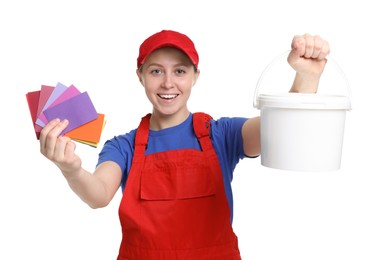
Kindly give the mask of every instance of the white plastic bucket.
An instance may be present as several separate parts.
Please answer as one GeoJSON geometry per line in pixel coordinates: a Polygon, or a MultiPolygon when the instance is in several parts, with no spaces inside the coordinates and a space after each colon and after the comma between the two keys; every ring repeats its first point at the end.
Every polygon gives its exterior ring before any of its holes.
{"type": "MultiPolygon", "coordinates": [[[[348,88],[349,97],[340,95],[308,94],[301,93],[265,94],[259,94],[260,83],[263,77],[273,62],[264,70],[257,84],[254,100],[254,107],[260,109],[261,124],[260,128],[261,144],[261,164],[267,167],[284,170],[303,171],[328,171],[340,169],[344,131],[346,112],[351,109],[350,92],[350,86],[346,84],[348,88]]],[[[334,63],[344,77],[347,84],[346,78],[342,71],[334,61],[334,63]]]]}

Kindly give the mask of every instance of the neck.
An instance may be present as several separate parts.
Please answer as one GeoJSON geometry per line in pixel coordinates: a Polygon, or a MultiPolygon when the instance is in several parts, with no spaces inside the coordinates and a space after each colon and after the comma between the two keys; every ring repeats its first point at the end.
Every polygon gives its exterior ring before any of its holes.
{"type": "Polygon", "coordinates": [[[180,112],[176,115],[167,115],[161,114],[155,111],[154,110],[150,119],[150,129],[155,131],[164,129],[178,125],[185,121],[188,117],[190,113],[188,110],[183,111],[185,112],[180,112]]]}

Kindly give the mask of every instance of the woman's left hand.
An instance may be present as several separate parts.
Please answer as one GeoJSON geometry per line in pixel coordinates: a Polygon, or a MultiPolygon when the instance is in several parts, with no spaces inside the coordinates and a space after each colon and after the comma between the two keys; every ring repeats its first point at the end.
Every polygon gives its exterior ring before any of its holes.
{"type": "Polygon", "coordinates": [[[298,35],[294,36],[291,46],[292,49],[288,57],[288,62],[296,72],[300,73],[309,74],[316,74],[320,75],[322,73],[326,63],[326,57],[330,52],[330,48],[328,42],[317,35],[313,36],[309,34],[305,34],[303,35],[298,35]]]}
{"type": "Polygon", "coordinates": [[[294,36],[293,40],[291,45],[292,49],[288,56],[288,62],[292,68],[296,71],[296,77],[293,85],[291,91],[296,92],[316,92],[318,85],[320,77],[324,69],[327,62],[327,56],[330,52],[330,48],[328,42],[317,35],[313,36],[309,34],[302,35],[298,35],[294,36]]]}

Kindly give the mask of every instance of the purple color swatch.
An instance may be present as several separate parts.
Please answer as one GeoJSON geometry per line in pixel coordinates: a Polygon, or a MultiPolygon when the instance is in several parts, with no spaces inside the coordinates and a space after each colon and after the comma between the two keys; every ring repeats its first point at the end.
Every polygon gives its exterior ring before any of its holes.
{"type": "Polygon", "coordinates": [[[89,96],[87,92],[84,92],[67,100],[63,102],[49,108],[44,111],[44,114],[49,122],[50,121],[58,117],[61,121],[65,119],[69,120],[69,124],[65,130],[61,133],[62,135],[67,132],[91,121],[97,118],[98,114],[91,101],[89,96]]]}

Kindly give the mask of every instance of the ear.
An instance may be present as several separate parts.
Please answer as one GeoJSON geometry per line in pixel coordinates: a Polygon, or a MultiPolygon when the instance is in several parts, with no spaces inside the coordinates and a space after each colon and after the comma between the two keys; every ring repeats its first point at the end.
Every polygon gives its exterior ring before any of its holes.
{"type": "Polygon", "coordinates": [[[198,68],[197,71],[196,71],[194,76],[193,85],[192,85],[193,87],[196,83],[200,74],[200,70],[198,68]]]}
{"type": "Polygon", "coordinates": [[[144,85],[142,77],[142,74],[140,70],[138,69],[137,68],[136,73],[137,75],[139,80],[142,85],[143,87],[144,85]]]}

